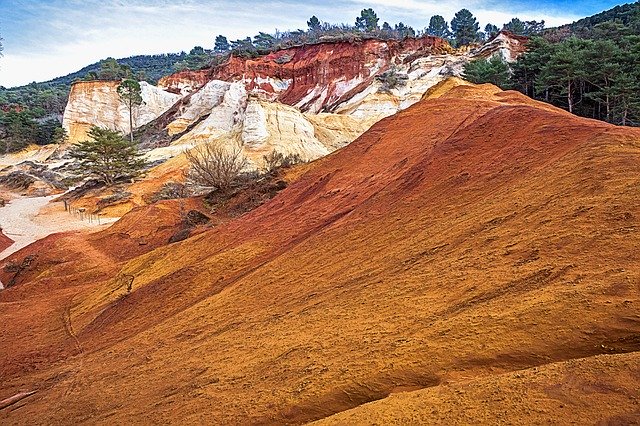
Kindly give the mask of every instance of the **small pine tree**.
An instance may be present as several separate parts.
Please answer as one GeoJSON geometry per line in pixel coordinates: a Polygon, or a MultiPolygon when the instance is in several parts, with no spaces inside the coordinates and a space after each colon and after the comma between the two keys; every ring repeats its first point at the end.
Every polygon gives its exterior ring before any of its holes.
{"type": "Polygon", "coordinates": [[[225,53],[229,51],[230,50],[230,46],[228,40],[225,36],[221,35],[219,35],[215,37],[214,52],[219,53],[225,53]]]}
{"type": "Polygon", "coordinates": [[[372,8],[362,9],[360,16],[356,18],[355,27],[359,30],[365,32],[370,32],[374,31],[378,29],[378,23],[379,19],[375,12],[372,8]]]}
{"type": "Polygon", "coordinates": [[[473,14],[467,9],[462,9],[456,13],[451,23],[451,29],[455,38],[456,44],[459,46],[467,45],[479,40],[479,25],[473,14]]]}
{"type": "Polygon", "coordinates": [[[307,21],[308,29],[313,32],[315,31],[319,31],[321,27],[321,24],[318,18],[314,15],[307,21]]]}
{"type": "Polygon", "coordinates": [[[429,25],[426,32],[430,35],[439,37],[447,39],[451,35],[448,24],[445,20],[441,15],[435,15],[430,18],[429,25]]]}
{"type": "Polygon", "coordinates": [[[116,89],[121,101],[126,107],[129,113],[130,135],[130,141],[133,145],[133,114],[137,107],[144,103],[141,92],[141,87],[138,81],[131,79],[124,79],[116,89]]]}
{"type": "Polygon", "coordinates": [[[93,176],[103,181],[109,186],[113,185],[119,177],[132,177],[138,175],[145,166],[145,162],[134,145],[123,138],[118,132],[93,126],[88,134],[90,139],[77,143],[70,151],[71,156],[80,161],[80,167],[86,176],[93,176]]]}

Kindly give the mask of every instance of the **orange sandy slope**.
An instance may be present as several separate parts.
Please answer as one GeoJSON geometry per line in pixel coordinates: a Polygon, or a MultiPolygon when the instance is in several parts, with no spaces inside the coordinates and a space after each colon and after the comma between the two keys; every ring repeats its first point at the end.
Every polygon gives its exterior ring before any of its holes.
{"type": "MultiPolygon", "coordinates": [[[[15,424],[97,422],[299,423],[328,417],[370,401],[382,400],[362,408],[383,419],[399,421],[398,404],[426,420],[441,406],[452,413],[445,419],[466,424],[463,410],[470,404],[486,419],[542,421],[562,418],[558,400],[578,420],[592,422],[631,418],[640,397],[640,375],[637,351],[640,347],[640,259],[638,221],[640,214],[640,131],[580,118],[512,92],[502,92],[491,86],[457,86],[380,122],[352,144],[312,164],[307,172],[271,201],[244,216],[182,242],[165,246],[105,269],[110,260],[91,257],[97,268],[82,267],[80,275],[69,275],[69,264],[61,263],[58,276],[53,262],[73,247],[41,242],[34,247],[53,263],[39,272],[28,271],[22,283],[0,293],[1,399],[29,389],[39,392],[0,412],[0,421],[15,424]],[[451,393],[460,388],[478,396],[459,404],[451,393]],[[520,404],[538,407],[529,414],[511,408],[520,404]],[[133,275],[132,293],[127,294],[125,280],[133,275]],[[531,374],[533,366],[545,372],[540,379],[531,374]],[[588,404],[597,393],[599,410],[588,404]]],[[[85,243],[113,258],[118,244],[90,240],[85,243]]],[[[154,230],[140,221],[143,234],[154,230]]]]}

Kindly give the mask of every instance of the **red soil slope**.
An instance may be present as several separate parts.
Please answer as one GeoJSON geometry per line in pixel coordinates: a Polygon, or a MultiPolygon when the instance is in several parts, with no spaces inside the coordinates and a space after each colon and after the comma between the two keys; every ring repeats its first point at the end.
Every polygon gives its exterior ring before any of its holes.
{"type": "Polygon", "coordinates": [[[0,230],[0,252],[1,252],[5,249],[13,244],[13,240],[3,234],[1,228],[0,230]]]}
{"type": "MultiPolygon", "coordinates": [[[[462,412],[469,403],[490,419],[542,421],[550,418],[561,421],[560,403],[575,419],[592,422],[630,419],[639,397],[640,273],[638,222],[640,215],[640,131],[584,119],[491,86],[456,87],[380,122],[349,146],[312,164],[306,173],[274,199],[242,217],[180,243],[165,246],[133,259],[99,280],[69,276],[48,288],[47,270],[0,294],[0,341],[7,350],[2,353],[3,398],[28,390],[39,390],[12,410],[0,410],[0,420],[15,423],[170,421],[231,424],[301,422],[325,417],[398,392],[406,392],[406,407],[428,419],[441,403],[452,421],[466,422],[462,412]],[[466,391],[474,397],[457,404],[449,389],[466,391]],[[523,402],[537,406],[531,414],[508,409],[523,402]],[[572,361],[610,353],[606,360],[572,361]],[[518,380],[535,384],[528,394],[518,380]],[[125,277],[133,277],[131,293],[126,290],[125,277]],[[48,321],[27,316],[27,307],[48,321]],[[596,412],[587,402],[600,401],[596,412]]],[[[378,402],[372,413],[398,420],[396,397],[378,402]]]]}

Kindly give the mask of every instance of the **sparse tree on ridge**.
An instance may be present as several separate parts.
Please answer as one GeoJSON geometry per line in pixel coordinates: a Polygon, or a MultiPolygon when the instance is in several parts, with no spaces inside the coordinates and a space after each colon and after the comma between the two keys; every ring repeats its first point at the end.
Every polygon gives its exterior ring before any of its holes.
{"type": "Polygon", "coordinates": [[[498,34],[499,30],[497,26],[490,23],[485,26],[485,27],[484,31],[486,39],[490,39],[498,34]]]}
{"type": "Polygon", "coordinates": [[[222,35],[219,35],[215,37],[214,52],[219,53],[225,53],[229,51],[230,50],[230,46],[228,41],[226,37],[222,35]]]}
{"type": "Polygon", "coordinates": [[[412,27],[408,26],[407,26],[403,23],[401,22],[397,24],[396,23],[395,30],[399,38],[414,37],[415,35],[415,31],[412,27]]]}
{"type": "Polygon", "coordinates": [[[509,22],[503,26],[503,30],[509,31],[517,35],[524,35],[525,31],[525,24],[519,18],[515,17],[509,22]]]}
{"type": "Polygon", "coordinates": [[[477,41],[479,37],[479,25],[473,14],[468,9],[462,9],[456,13],[451,23],[451,29],[457,45],[460,46],[467,45],[477,41]]]}
{"type": "Polygon", "coordinates": [[[435,15],[430,18],[429,25],[426,32],[430,35],[447,39],[451,35],[448,24],[444,18],[440,15],[435,15]]]}
{"type": "Polygon", "coordinates": [[[126,107],[129,113],[130,135],[130,141],[133,145],[133,116],[135,109],[143,103],[141,92],[141,87],[138,81],[131,79],[124,79],[116,89],[121,101],[126,107]]]}
{"type": "Polygon", "coordinates": [[[375,12],[372,8],[362,9],[360,17],[356,17],[355,27],[359,30],[365,32],[369,32],[374,31],[378,29],[378,23],[379,19],[375,12]]]}
{"type": "Polygon", "coordinates": [[[310,31],[314,32],[320,30],[321,26],[321,24],[318,18],[314,15],[307,22],[308,27],[310,31]]]}

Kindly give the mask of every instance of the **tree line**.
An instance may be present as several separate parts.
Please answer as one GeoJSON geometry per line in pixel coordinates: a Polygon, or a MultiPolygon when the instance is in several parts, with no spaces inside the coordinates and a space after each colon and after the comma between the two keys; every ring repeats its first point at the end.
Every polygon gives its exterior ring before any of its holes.
{"type": "MultiPolygon", "coordinates": [[[[499,33],[497,25],[487,24],[484,31],[480,31],[480,26],[474,15],[467,9],[460,9],[449,24],[442,15],[436,15],[430,18],[428,26],[421,30],[417,30],[401,22],[392,25],[387,22],[380,23],[380,19],[371,7],[362,10],[353,24],[333,24],[321,21],[314,15],[307,22],[307,29],[301,29],[270,34],[262,32],[252,37],[230,41],[223,35],[216,36],[212,55],[220,55],[231,54],[242,57],[255,57],[275,51],[301,45],[325,42],[354,41],[366,39],[399,40],[410,37],[419,37],[429,35],[444,38],[455,47],[483,42],[499,33]]],[[[522,21],[514,17],[510,22],[504,24],[501,28],[522,35],[532,35],[540,33],[544,28],[544,21],[522,21]]]]}
{"type": "Polygon", "coordinates": [[[513,88],[535,99],[545,101],[581,116],[597,119],[620,125],[640,126],[640,35],[640,6],[636,3],[633,15],[628,7],[616,8],[624,13],[624,21],[608,12],[602,14],[612,18],[608,21],[597,19],[594,26],[578,25],[576,33],[559,33],[557,29],[552,30],[540,37],[532,37],[527,45],[527,52],[520,56],[514,64],[507,64],[499,58],[474,61],[465,67],[465,77],[475,83],[491,82],[505,89],[513,88]]]}

